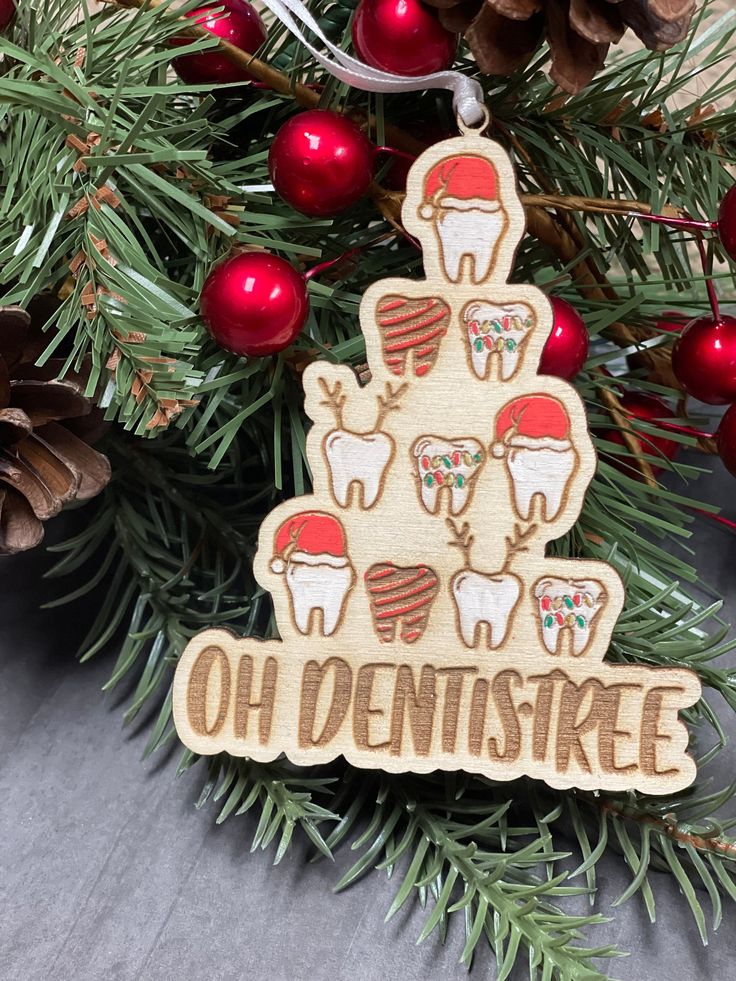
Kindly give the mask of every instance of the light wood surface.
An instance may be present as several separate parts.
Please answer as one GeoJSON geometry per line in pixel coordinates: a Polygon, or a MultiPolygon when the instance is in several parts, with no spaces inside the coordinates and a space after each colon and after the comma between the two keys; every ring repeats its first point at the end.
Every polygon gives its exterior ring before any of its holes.
{"type": "Polygon", "coordinates": [[[411,167],[403,213],[404,227],[422,243],[426,280],[378,280],[364,295],[360,315],[372,380],[362,388],[351,369],[321,360],[304,372],[306,410],[314,423],[306,442],[315,491],[282,504],[263,520],[253,572],[272,596],[282,641],[239,640],[225,630],[205,631],[191,642],[178,665],[174,691],[174,716],[181,739],[198,754],[226,752],[266,760],[284,753],[296,763],[325,762],[342,753],[354,765],[395,771],[461,768],[502,780],[528,773],[558,787],[640,789],[652,793],[670,792],[691,783],[695,769],[677,713],[700,697],[700,683],[691,671],[606,664],[603,659],[625,596],[616,571],[602,562],[545,557],[545,545],[568,531],[578,516],[596,463],[583,403],[571,384],[536,372],[551,325],[550,303],[537,287],[507,283],[525,221],[510,161],[498,144],[473,133],[431,146],[411,167]]]}

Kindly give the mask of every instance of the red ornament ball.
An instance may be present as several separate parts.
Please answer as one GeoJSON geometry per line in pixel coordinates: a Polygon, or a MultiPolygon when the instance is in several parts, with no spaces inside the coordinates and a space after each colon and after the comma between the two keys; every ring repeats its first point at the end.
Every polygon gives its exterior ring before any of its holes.
{"type": "Polygon", "coordinates": [[[587,359],[589,340],[587,329],[583,319],[571,304],[558,297],[550,297],[553,313],[553,327],[543,349],[538,374],[552,375],[569,381],[579,373],[587,359]]]}
{"type": "MultiPolygon", "coordinates": [[[[222,39],[247,52],[254,53],[266,40],[266,29],[257,11],[245,0],[218,0],[213,3],[204,5],[188,12],[186,16],[194,20],[196,24],[222,39]]],[[[215,48],[197,54],[183,55],[173,59],[172,64],[177,74],[185,83],[200,85],[220,84],[252,81],[253,77],[230,61],[221,51],[215,48]]],[[[180,36],[171,39],[170,45],[179,46],[191,43],[191,38],[180,36]]]]}
{"type": "Polygon", "coordinates": [[[736,402],[736,318],[722,313],[717,320],[710,313],[690,321],[674,345],[672,355],[672,367],[676,377],[688,395],[708,404],[727,404],[736,402]]]}
{"type": "Polygon", "coordinates": [[[732,405],[726,412],[722,418],[716,436],[718,452],[725,466],[732,475],[736,476],[736,405],[732,405]]]}
{"type": "Polygon", "coordinates": [[[201,314],[213,338],[222,348],[236,354],[259,357],[273,354],[289,346],[299,334],[306,321],[309,311],[306,283],[302,275],[287,261],[267,252],[253,251],[238,254],[226,259],[214,268],[205,282],[200,299],[201,314]]]}
{"type": "Polygon", "coordinates": [[[443,70],[449,68],[454,60],[457,44],[456,35],[448,31],[440,24],[437,14],[418,0],[360,0],[352,23],[352,38],[354,47],[360,59],[368,65],[393,74],[412,76],[418,76],[443,70]]]}
{"type": "Polygon", "coordinates": [[[313,217],[325,217],[334,215],[355,204],[367,191],[373,178],[375,148],[357,125],[343,115],[328,110],[310,110],[294,116],[280,128],[271,145],[268,162],[271,179],[278,194],[295,210],[313,217]]]}
{"type": "MultiPolygon", "coordinates": [[[[628,391],[620,399],[621,407],[630,418],[647,422],[655,422],[659,420],[670,418],[673,414],[671,409],[665,401],[651,394],[633,391],[628,391]]],[[[680,447],[679,443],[661,436],[657,436],[647,433],[635,433],[641,444],[644,452],[653,456],[659,454],[670,460],[674,459],[680,447]]],[[[600,434],[609,441],[625,446],[625,442],[621,429],[610,429],[600,434]]],[[[655,472],[659,468],[654,467],[655,472]]]]}
{"type": "Polygon", "coordinates": [[[16,14],[16,6],[14,0],[0,0],[0,31],[4,31],[10,24],[13,20],[16,14]]]}
{"type": "Polygon", "coordinates": [[[725,250],[732,259],[736,262],[736,184],[726,194],[722,200],[719,209],[717,225],[718,233],[722,244],[725,250]]]}

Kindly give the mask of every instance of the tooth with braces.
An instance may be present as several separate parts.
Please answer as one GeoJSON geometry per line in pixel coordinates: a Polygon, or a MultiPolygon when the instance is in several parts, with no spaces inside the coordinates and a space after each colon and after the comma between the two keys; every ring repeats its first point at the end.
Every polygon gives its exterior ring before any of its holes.
{"type": "Polygon", "coordinates": [[[521,365],[525,343],[534,325],[534,312],[525,304],[493,304],[482,301],[474,301],[466,306],[462,315],[466,328],[472,369],[478,378],[486,379],[491,375],[507,382],[514,376],[521,365]]]}
{"type": "Polygon", "coordinates": [[[534,584],[534,595],[538,603],[538,613],[541,635],[545,647],[550,654],[557,655],[567,647],[574,657],[584,654],[593,636],[596,617],[605,604],[606,594],[602,584],[594,580],[578,580],[547,577],[534,584]]]}
{"type": "Polygon", "coordinates": [[[412,453],[416,462],[420,500],[429,514],[438,514],[441,496],[446,490],[449,497],[449,511],[454,516],[461,514],[469,504],[473,493],[475,480],[483,464],[485,456],[481,444],[473,438],[448,439],[437,436],[422,436],[413,446],[412,453]]]}

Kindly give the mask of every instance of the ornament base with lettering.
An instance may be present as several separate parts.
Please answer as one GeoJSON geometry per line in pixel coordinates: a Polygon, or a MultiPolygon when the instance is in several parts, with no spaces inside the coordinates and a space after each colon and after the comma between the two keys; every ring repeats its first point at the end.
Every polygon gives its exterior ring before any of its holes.
{"type": "Polygon", "coordinates": [[[306,448],[314,476],[314,493],[282,503],[263,521],[254,568],[258,582],[272,593],[281,640],[241,639],[222,629],[206,630],[189,643],[178,665],[174,685],[174,718],[181,740],[197,754],[229,753],[268,762],[283,753],[296,764],[310,765],[343,756],[353,765],[399,772],[461,769],[503,781],[527,774],[555,787],[671,793],[692,783],[696,766],[687,752],[688,733],[677,714],[700,698],[699,680],[690,670],[605,663],[604,657],[625,598],[616,570],[603,562],[545,556],[545,545],[568,531],[578,517],[596,462],[583,403],[570,383],[536,373],[553,321],[549,302],[537,287],[507,283],[525,221],[510,161],[500,146],[476,134],[436,143],[413,164],[408,177],[403,224],[423,245],[426,280],[387,279],[374,283],[363,298],[360,315],[372,380],[363,387],[349,367],[316,361],[303,374],[307,413],[313,421],[306,448]]]}

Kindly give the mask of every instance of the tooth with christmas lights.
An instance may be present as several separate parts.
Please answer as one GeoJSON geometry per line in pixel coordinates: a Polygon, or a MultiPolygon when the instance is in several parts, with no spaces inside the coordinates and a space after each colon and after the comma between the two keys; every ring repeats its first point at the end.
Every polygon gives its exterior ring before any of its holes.
{"type": "Polygon", "coordinates": [[[442,300],[435,297],[414,299],[390,294],[379,301],[376,316],[385,364],[394,375],[400,376],[407,375],[410,363],[415,376],[421,377],[429,373],[437,360],[441,342],[448,330],[451,314],[449,306],[442,300]]]}
{"type": "Polygon", "coordinates": [[[602,584],[594,580],[581,580],[546,577],[536,582],[533,592],[538,605],[538,616],[541,635],[545,647],[550,654],[556,655],[567,650],[576,658],[584,654],[593,636],[595,619],[605,604],[606,594],[602,584]]]}
{"type": "Polygon", "coordinates": [[[339,380],[332,389],[324,378],[320,378],[319,383],[325,397],[321,404],[331,408],[338,426],[326,434],[323,444],[333,498],[340,507],[347,508],[357,499],[364,510],[371,509],[377,502],[382,492],[384,481],[395,452],[395,446],[393,438],[381,429],[389,413],[398,409],[400,399],[407,387],[406,382],[394,390],[389,382],[385,385],[385,394],[377,396],[378,407],[373,431],[358,433],[346,428],[342,419],[346,398],[339,380]]]}
{"type": "Polygon", "coordinates": [[[431,609],[439,590],[438,578],[432,569],[427,566],[399,567],[390,562],[372,565],[365,574],[365,584],[368,592],[374,628],[381,643],[392,643],[397,639],[410,645],[422,638],[427,625],[431,609]]]}
{"type": "Polygon", "coordinates": [[[424,183],[422,203],[419,208],[419,217],[433,225],[445,274],[449,280],[456,283],[468,278],[477,285],[486,281],[492,274],[499,244],[508,226],[508,217],[499,197],[499,183],[496,168],[488,158],[469,154],[446,157],[429,170],[424,183]]]}
{"type": "Polygon", "coordinates": [[[416,441],[412,449],[412,454],[416,464],[420,500],[430,514],[437,514],[440,506],[440,497],[447,490],[450,513],[455,516],[461,514],[469,504],[474,488],[474,482],[486,457],[481,444],[473,438],[462,438],[448,439],[438,436],[426,435],[416,441]]]}
{"type": "Polygon", "coordinates": [[[317,627],[321,621],[321,635],[330,636],[336,631],[341,621],[348,595],[355,583],[355,573],[349,558],[344,530],[340,522],[330,514],[317,511],[300,512],[286,520],[277,531],[274,544],[274,554],[270,564],[271,571],[278,575],[284,575],[289,595],[293,621],[299,632],[306,635],[320,632],[317,627]]]}
{"type": "Polygon", "coordinates": [[[565,505],[568,486],[577,466],[578,458],[570,437],[570,421],[565,407],[555,398],[542,393],[517,398],[506,404],[497,416],[495,427],[495,440],[491,448],[494,457],[504,459],[512,490],[517,514],[523,521],[532,518],[535,497],[538,501],[537,517],[547,522],[554,521],[565,505]]]}
{"type": "Polygon", "coordinates": [[[464,308],[462,316],[467,332],[470,364],[477,378],[499,377],[504,381],[510,380],[520,367],[526,341],[534,325],[533,311],[525,304],[494,304],[482,301],[473,301],[464,308]]]}

